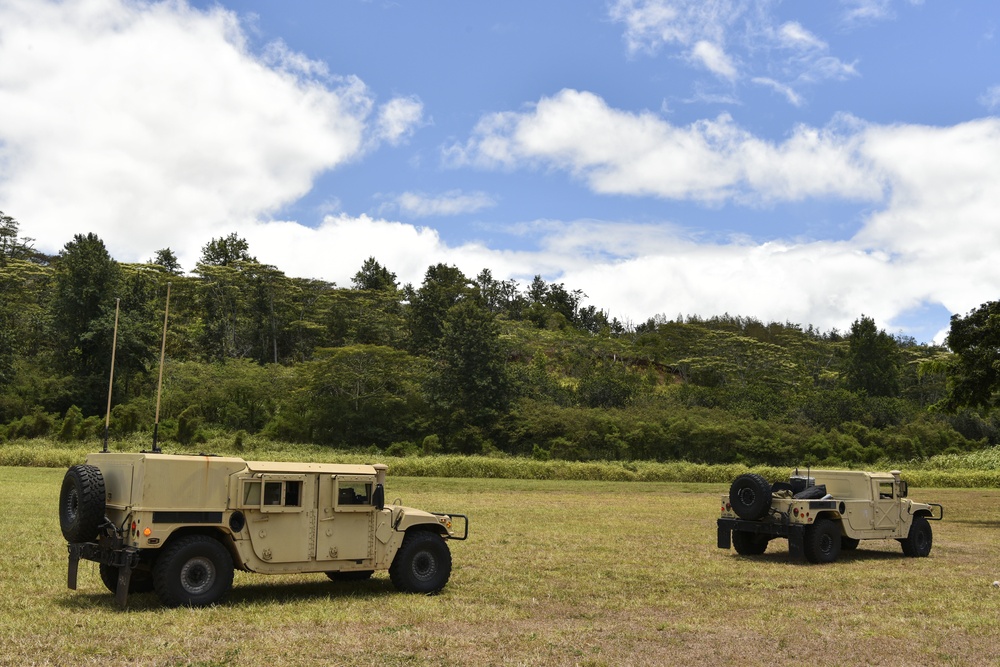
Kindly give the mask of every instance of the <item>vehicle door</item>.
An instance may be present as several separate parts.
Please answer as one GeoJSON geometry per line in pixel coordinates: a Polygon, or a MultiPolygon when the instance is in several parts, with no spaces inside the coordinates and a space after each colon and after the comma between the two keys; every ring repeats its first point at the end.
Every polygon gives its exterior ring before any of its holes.
{"type": "Polygon", "coordinates": [[[376,479],[371,475],[337,475],[321,475],[319,487],[319,506],[315,557],[317,561],[352,561],[358,564],[374,557],[374,527],[375,509],[371,501],[376,479]]]}
{"type": "Polygon", "coordinates": [[[874,529],[879,530],[896,530],[899,523],[900,502],[895,495],[895,486],[892,480],[880,480],[874,479],[872,483],[872,490],[874,510],[874,529]]]}
{"type": "Polygon", "coordinates": [[[251,478],[241,480],[240,505],[246,517],[254,552],[261,560],[272,563],[304,562],[312,559],[312,548],[315,543],[316,487],[314,476],[299,474],[259,474],[251,478]]]}

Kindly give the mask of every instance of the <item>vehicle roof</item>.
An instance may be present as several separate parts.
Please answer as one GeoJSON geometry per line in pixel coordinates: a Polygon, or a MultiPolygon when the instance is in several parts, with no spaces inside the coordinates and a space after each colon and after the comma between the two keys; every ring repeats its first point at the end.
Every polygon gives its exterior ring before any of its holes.
{"type": "Polygon", "coordinates": [[[276,462],[246,461],[247,466],[250,472],[276,474],[286,473],[301,474],[307,473],[372,475],[376,473],[375,468],[371,465],[342,464],[332,463],[286,462],[276,462]]]}

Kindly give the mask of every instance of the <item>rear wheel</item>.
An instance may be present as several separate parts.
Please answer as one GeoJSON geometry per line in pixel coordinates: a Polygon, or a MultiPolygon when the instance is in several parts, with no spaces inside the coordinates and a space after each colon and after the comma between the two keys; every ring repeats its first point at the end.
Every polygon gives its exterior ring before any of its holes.
{"type": "Polygon", "coordinates": [[[806,559],[813,563],[829,563],[837,560],[841,550],[841,536],[840,527],[833,521],[821,518],[814,524],[805,528],[804,551],[806,559]]]}
{"type": "Polygon", "coordinates": [[[65,539],[70,543],[87,542],[92,540],[97,536],[98,528],[104,520],[106,506],[104,478],[99,468],[93,465],[81,464],[70,467],[65,474],[60,493],[59,508],[60,526],[65,539]]]}
{"type": "MultiPolygon", "coordinates": [[[[154,590],[152,575],[149,570],[139,569],[133,569],[131,574],[128,592],[132,594],[148,593],[154,590]]],[[[102,563],[99,567],[100,577],[106,588],[113,593],[117,593],[117,585],[119,570],[120,568],[102,563]]]]}
{"type": "Polygon", "coordinates": [[[926,518],[922,516],[916,516],[913,519],[907,538],[900,540],[903,552],[906,556],[913,557],[924,557],[928,556],[931,550],[933,540],[932,535],[932,530],[930,524],[926,518]]]}
{"type": "Polygon", "coordinates": [[[166,606],[208,606],[220,600],[231,589],[234,571],[232,558],[228,550],[214,538],[202,535],[189,535],[178,539],[166,547],[158,557],[153,570],[153,581],[156,592],[166,606]]]}
{"type": "Polygon", "coordinates": [[[769,541],[768,536],[745,531],[734,530],[732,534],[732,544],[737,553],[744,555],[759,555],[764,553],[767,547],[769,541]]]}
{"type": "Polygon", "coordinates": [[[763,518],[771,505],[771,485],[759,474],[747,473],[738,476],[733,482],[730,488],[729,498],[732,509],[741,519],[753,521],[763,518]]]}
{"type": "Polygon", "coordinates": [[[443,538],[435,532],[420,531],[407,534],[389,569],[390,580],[399,591],[418,593],[433,593],[443,588],[449,579],[452,565],[450,551],[443,538]]]}

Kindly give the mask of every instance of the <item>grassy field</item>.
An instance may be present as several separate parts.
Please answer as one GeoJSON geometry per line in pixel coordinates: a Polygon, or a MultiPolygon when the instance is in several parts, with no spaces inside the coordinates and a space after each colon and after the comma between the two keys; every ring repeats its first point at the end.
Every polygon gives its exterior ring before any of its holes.
{"type": "Polygon", "coordinates": [[[715,548],[715,520],[725,484],[406,478],[389,476],[388,496],[422,508],[467,513],[471,519],[470,540],[451,544],[455,566],[450,584],[436,597],[396,594],[384,573],[363,584],[335,584],[320,576],[266,576],[237,573],[234,590],[223,605],[206,609],[163,609],[152,595],[132,596],[129,611],[118,611],[91,563],[82,564],[79,591],[65,588],[66,552],[56,512],[62,469],[0,467],[7,509],[0,518],[0,665],[749,665],[1000,665],[1000,589],[990,585],[1000,577],[1000,489],[919,489],[913,499],[944,503],[946,520],[935,524],[935,546],[929,559],[905,559],[896,542],[870,542],[830,566],[807,565],[788,561],[786,544],[775,541],[761,557],[745,558],[715,548]]]}

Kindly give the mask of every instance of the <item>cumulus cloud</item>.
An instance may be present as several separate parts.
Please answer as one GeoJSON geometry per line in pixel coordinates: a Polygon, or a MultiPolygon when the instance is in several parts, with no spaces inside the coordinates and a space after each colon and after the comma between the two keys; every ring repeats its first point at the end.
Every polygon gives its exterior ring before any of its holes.
{"type": "Polygon", "coordinates": [[[610,108],[602,98],[586,91],[564,90],[550,98],[544,98],[526,112],[505,112],[484,116],[467,144],[450,147],[446,155],[455,163],[486,167],[543,166],[565,170],[586,183],[595,192],[705,201],[739,200],[788,201],[820,196],[834,196],[860,200],[879,200],[884,189],[880,178],[857,149],[855,136],[801,125],[782,143],[770,143],[739,127],[728,114],[679,128],[651,112],[635,113],[610,108]]]}
{"type": "MultiPolygon", "coordinates": [[[[728,115],[678,128],[650,112],[637,114],[614,109],[592,93],[565,90],[525,111],[486,115],[468,142],[449,150],[452,160],[482,168],[534,168],[563,170],[581,180],[594,192],[698,201],[781,202],[820,197],[865,201],[873,208],[858,235],[847,241],[702,244],[679,237],[640,248],[622,248],[579,266],[567,259],[565,279],[601,303],[629,304],[633,312],[747,312],[780,318],[782,313],[822,326],[844,326],[862,310],[887,322],[924,303],[941,303],[952,312],[963,312],[995,296],[1000,287],[1000,268],[990,250],[1000,246],[1000,227],[995,220],[1000,200],[995,184],[1000,178],[1000,119],[983,119],[947,128],[867,125],[852,117],[838,117],[826,128],[796,127],[782,143],[770,142],[741,129],[728,115]],[[657,275],[655,287],[639,276],[657,275]]],[[[618,238],[609,227],[603,238],[618,238]]],[[[559,252],[568,258],[581,253],[559,252]]]]}
{"type": "MultiPolygon", "coordinates": [[[[258,56],[249,50],[236,14],[219,8],[199,12],[183,2],[7,0],[0,5],[0,199],[7,212],[30,212],[32,235],[45,240],[67,239],[82,229],[98,232],[118,257],[137,260],[135,247],[142,245],[144,255],[175,242],[179,223],[210,235],[268,214],[308,192],[316,175],[358,156],[364,149],[375,97],[359,78],[330,76],[325,66],[289,50],[282,42],[271,44],[258,56]]],[[[384,104],[376,124],[379,139],[399,141],[419,116],[419,103],[408,98],[384,104]]]]}

